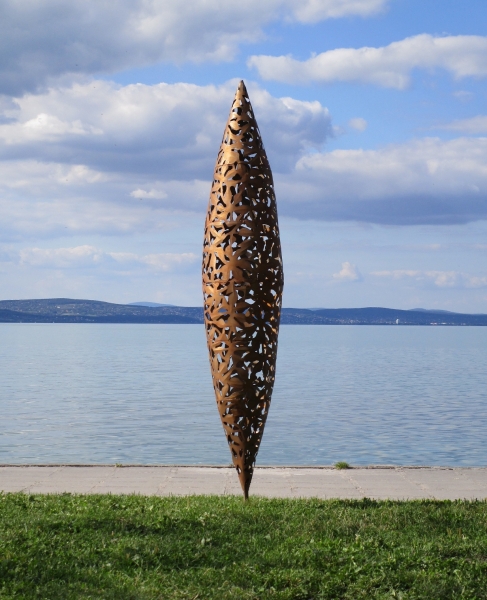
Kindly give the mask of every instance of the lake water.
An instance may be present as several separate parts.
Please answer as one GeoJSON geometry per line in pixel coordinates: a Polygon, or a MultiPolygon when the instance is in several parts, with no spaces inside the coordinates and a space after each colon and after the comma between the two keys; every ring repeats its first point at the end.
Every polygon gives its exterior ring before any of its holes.
{"type": "MultiPolygon", "coordinates": [[[[133,463],[156,464],[229,464],[230,456],[218,415],[213,394],[203,327],[195,325],[37,324],[0,324],[0,463],[133,463]]],[[[280,334],[276,385],[258,460],[261,465],[322,465],[344,460],[354,465],[376,464],[474,466],[487,466],[487,327],[332,326],[282,326],[280,334]]]]}

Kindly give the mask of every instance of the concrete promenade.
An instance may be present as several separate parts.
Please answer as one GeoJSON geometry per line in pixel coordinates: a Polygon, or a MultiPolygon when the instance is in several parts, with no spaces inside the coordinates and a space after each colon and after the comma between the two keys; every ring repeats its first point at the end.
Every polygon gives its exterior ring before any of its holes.
{"type": "MultiPolygon", "coordinates": [[[[487,499],[487,468],[401,467],[371,467],[337,470],[332,467],[256,467],[250,494],[269,497],[294,498],[303,497],[357,499],[365,497],[379,499],[487,499]]],[[[172,495],[213,494],[220,495],[242,495],[234,468],[225,467],[183,466],[74,466],[52,465],[48,466],[0,466],[0,490],[4,492],[100,494],[133,494],[167,496],[172,495]]]]}

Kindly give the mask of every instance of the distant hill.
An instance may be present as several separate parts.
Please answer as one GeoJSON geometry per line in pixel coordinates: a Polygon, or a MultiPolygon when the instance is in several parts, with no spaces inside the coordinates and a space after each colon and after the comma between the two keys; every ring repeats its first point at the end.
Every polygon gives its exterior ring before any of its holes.
{"type": "Polygon", "coordinates": [[[170,323],[191,324],[203,322],[202,309],[187,307],[153,307],[117,304],[98,301],[60,298],[54,299],[0,301],[0,322],[73,323],[170,323]]]}
{"type": "Polygon", "coordinates": [[[174,306],[176,305],[168,304],[164,304],[149,302],[132,302],[134,303],[129,303],[128,306],[135,306],[154,307],[161,307],[174,306]]]}
{"type": "Polygon", "coordinates": [[[331,309],[316,309],[312,310],[300,309],[283,309],[282,324],[342,324],[365,325],[469,325],[487,326],[487,314],[481,314],[477,315],[471,314],[450,313],[435,311],[424,311],[392,309],[379,307],[369,307],[365,308],[331,309]]]}
{"type": "Polygon", "coordinates": [[[416,311],[432,313],[445,314],[459,314],[457,313],[452,313],[452,311],[449,311],[437,309],[429,309],[419,308],[415,308],[410,310],[416,311]]]}
{"type": "MultiPolygon", "coordinates": [[[[88,300],[59,298],[55,299],[10,300],[0,301],[0,322],[21,323],[152,323],[199,324],[203,323],[203,311],[201,307],[155,306],[147,306],[143,303],[127,305],[88,300]]],[[[426,326],[437,325],[461,326],[462,325],[487,326],[487,314],[462,314],[443,311],[411,310],[401,310],[377,307],[366,308],[322,309],[307,309],[283,308],[280,324],[309,325],[422,325],[426,326]]]]}

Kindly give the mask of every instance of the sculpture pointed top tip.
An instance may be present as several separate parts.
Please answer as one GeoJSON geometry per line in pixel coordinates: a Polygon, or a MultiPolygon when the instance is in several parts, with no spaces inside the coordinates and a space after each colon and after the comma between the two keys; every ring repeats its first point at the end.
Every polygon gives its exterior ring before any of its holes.
{"type": "Polygon", "coordinates": [[[236,94],[237,96],[241,96],[248,97],[248,93],[244,82],[243,80],[240,80],[240,82],[237,88],[236,94]]]}

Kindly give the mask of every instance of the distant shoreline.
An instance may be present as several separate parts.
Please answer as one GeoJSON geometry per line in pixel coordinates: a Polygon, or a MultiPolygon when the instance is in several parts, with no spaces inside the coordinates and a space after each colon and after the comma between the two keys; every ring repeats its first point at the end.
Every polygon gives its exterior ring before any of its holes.
{"type": "MultiPolygon", "coordinates": [[[[101,323],[110,324],[203,324],[203,311],[202,307],[154,306],[110,303],[98,301],[60,298],[52,299],[10,300],[0,301],[0,323],[101,323]]],[[[281,325],[398,325],[443,326],[487,326],[487,314],[466,314],[443,311],[430,311],[421,309],[405,310],[376,307],[364,308],[318,309],[284,308],[281,315],[281,325]]]]}
{"type": "MultiPolygon", "coordinates": [[[[158,320],[101,320],[80,319],[76,320],[41,320],[37,321],[29,320],[3,320],[0,316],[0,325],[7,324],[22,324],[26,325],[35,324],[41,325],[62,324],[95,325],[99,324],[114,325],[118,324],[125,325],[164,325],[168,324],[179,325],[203,325],[203,323],[194,321],[190,322],[183,320],[166,320],[162,318],[158,320]]],[[[311,323],[303,322],[295,323],[283,322],[281,319],[280,326],[354,326],[364,326],[362,327],[377,326],[392,327],[392,326],[415,327],[486,327],[487,323],[428,323],[378,323],[372,322],[368,323],[364,322],[315,322],[311,323]]]]}

